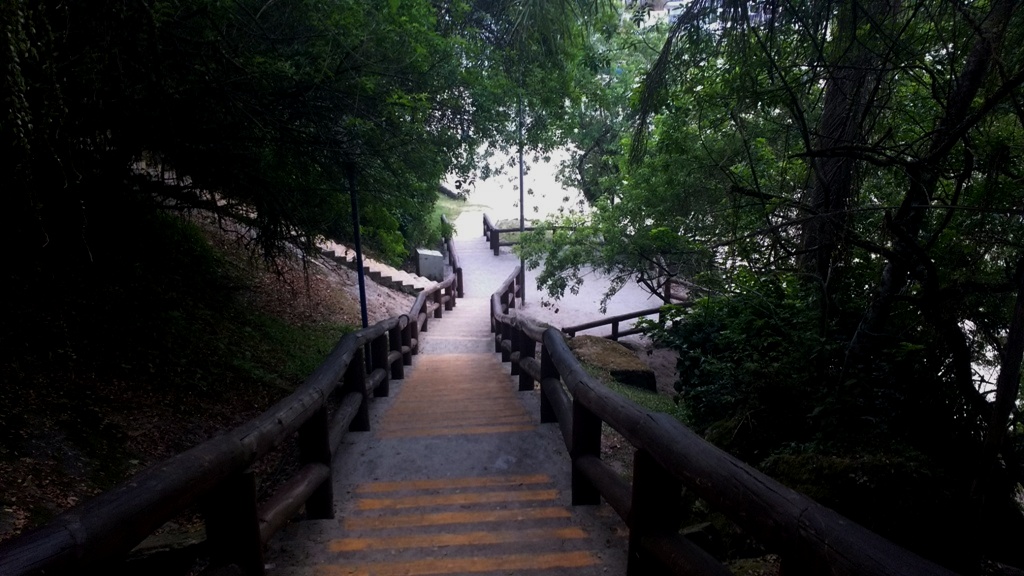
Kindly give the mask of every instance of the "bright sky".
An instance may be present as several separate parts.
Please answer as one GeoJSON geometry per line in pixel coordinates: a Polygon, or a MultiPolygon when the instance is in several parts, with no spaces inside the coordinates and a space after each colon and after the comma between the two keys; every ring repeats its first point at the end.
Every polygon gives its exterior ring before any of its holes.
{"type": "MultiPolygon", "coordinates": [[[[568,156],[565,150],[557,150],[552,154],[549,162],[539,161],[531,154],[525,155],[527,170],[525,177],[525,189],[526,219],[540,219],[556,214],[560,206],[576,207],[582,195],[575,189],[565,189],[557,181],[555,176],[560,162],[568,156]],[[566,197],[570,198],[568,202],[562,201],[566,197]]],[[[485,181],[477,181],[469,199],[470,203],[488,206],[486,211],[494,220],[507,219],[519,219],[518,166],[506,167],[504,172],[485,181]]],[[[491,164],[499,164],[515,156],[514,151],[497,156],[491,164]]]]}

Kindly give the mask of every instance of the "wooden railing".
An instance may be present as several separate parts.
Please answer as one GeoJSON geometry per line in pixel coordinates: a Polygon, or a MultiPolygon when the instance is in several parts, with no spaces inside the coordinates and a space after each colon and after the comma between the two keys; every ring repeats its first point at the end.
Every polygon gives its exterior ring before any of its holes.
{"type": "MultiPolygon", "coordinates": [[[[520,233],[520,228],[496,228],[486,212],[483,216],[483,234],[495,256],[500,255],[500,247],[518,245],[519,241],[500,242],[501,234],[520,233]]],[[[678,284],[669,276],[664,276],[660,281],[660,285],[657,292],[666,303],[686,302],[688,297],[676,295],[673,290],[673,286],[678,284]]],[[[655,314],[659,309],[653,309],[633,313],[637,316],[621,315],[613,326],[613,336],[608,337],[617,340],[617,322],[643,316],[655,314]]],[[[580,330],[613,323],[613,318],[583,325],[572,328],[580,330]]],[[[625,336],[640,333],[639,329],[619,334],[619,336],[625,336]]],[[[563,226],[544,226],[547,230],[567,229],[563,226]]],[[[524,232],[536,231],[539,227],[523,227],[524,232]]]]}
{"type": "Polygon", "coordinates": [[[629,400],[618,395],[589,375],[575,358],[559,330],[540,326],[513,313],[520,272],[517,268],[491,298],[491,324],[495,337],[495,352],[502,352],[502,361],[511,362],[511,373],[519,377],[519,391],[533,391],[535,382],[540,382],[540,419],[546,423],[557,423],[571,459],[573,505],[598,504],[602,497],[625,522],[630,531],[627,575],[726,575],[732,573],[717,560],[679,533],[687,514],[681,501],[684,487],[735,522],[735,524],[781,558],[782,574],[863,576],[952,575],[951,572],[896,545],[763,474],[713,446],[668,415],[648,412],[629,400]],[[619,432],[635,450],[633,474],[629,483],[600,458],[602,423],[619,432]]]}
{"type": "Polygon", "coordinates": [[[500,254],[500,247],[515,246],[519,241],[507,241],[503,242],[500,240],[501,234],[519,233],[523,231],[527,232],[536,230],[536,227],[527,226],[520,230],[520,228],[496,228],[487,214],[483,215],[483,232],[484,236],[488,241],[495,257],[500,254]]]}
{"type": "Polygon", "coordinates": [[[304,506],[307,519],[333,518],[332,467],[333,455],[346,432],[369,430],[368,404],[371,396],[388,396],[390,379],[403,379],[405,368],[419,350],[419,333],[428,329],[429,317],[441,318],[444,310],[451,310],[461,289],[462,275],[453,243],[448,242],[450,261],[456,272],[419,294],[408,314],[394,317],[343,337],[325,360],[297,390],[252,421],[149,468],[119,486],[61,514],[51,522],[0,545],[0,575],[103,573],[102,567],[123,557],[169,520],[198,507],[204,512],[207,543],[214,565],[237,565],[246,576],[264,573],[263,546],[304,506]],[[263,503],[258,505],[252,465],[295,435],[301,467],[263,503]],[[339,399],[329,404],[332,393],[339,399]]]}
{"type": "MultiPolygon", "coordinates": [[[[617,341],[619,338],[642,333],[643,329],[634,327],[624,330],[620,330],[620,323],[638,318],[656,315],[660,315],[662,308],[658,307],[609,317],[599,320],[562,328],[562,332],[571,337],[575,336],[578,332],[611,324],[611,333],[603,337],[617,341]]],[[[688,304],[683,304],[683,306],[688,306],[688,304]]]]}
{"type": "MultiPolygon", "coordinates": [[[[460,260],[454,247],[453,237],[445,238],[445,244],[448,250],[449,265],[452,269],[453,273],[456,277],[457,295],[458,298],[463,298],[464,294],[463,271],[460,260]]],[[[442,214],[441,220],[445,228],[454,232],[454,228],[446,216],[442,214]]]]}

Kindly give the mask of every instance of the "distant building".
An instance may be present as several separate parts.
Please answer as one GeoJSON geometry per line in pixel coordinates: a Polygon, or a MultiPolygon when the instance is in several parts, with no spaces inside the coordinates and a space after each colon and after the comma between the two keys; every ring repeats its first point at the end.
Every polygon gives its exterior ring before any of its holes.
{"type": "Polygon", "coordinates": [[[668,0],[625,0],[625,6],[628,8],[632,8],[638,5],[647,7],[652,11],[660,11],[665,10],[666,4],[669,3],[668,0]]]}
{"type": "Polygon", "coordinates": [[[684,5],[691,0],[625,0],[625,6],[629,11],[638,7],[646,8],[651,18],[658,20],[662,20],[667,18],[670,23],[674,21],[683,10],[684,5]]]}
{"type": "Polygon", "coordinates": [[[670,24],[674,24],[677,19],[684,9],[685,0],[670,0],[665,2],[665,9],[667,12],[667,17],[670,24]]]}
{"type": "MultiPolygon", "coordinates": [[[[670,24],[674,24],[683,13],[692,0],[668,0],[664,1],[656,0],[626,0],[628,4],[634,3],[638,1],[646,5],[650,5],[652,12],[663,10],[667,19],[670,24]]],[[[746,15],[749,24],[755,26],[761,25],[769,21],[770,17],[770,9],[766,3],[759,3],[749,2],[746,7],[748,11],[746,15]]]]}

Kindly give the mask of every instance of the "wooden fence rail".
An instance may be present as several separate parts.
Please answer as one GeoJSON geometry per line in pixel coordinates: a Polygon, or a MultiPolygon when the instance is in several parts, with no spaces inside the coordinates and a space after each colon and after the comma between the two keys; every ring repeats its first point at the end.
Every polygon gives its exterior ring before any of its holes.
{"type": "Polygon", "coordinates": [[[103,573],[103,567],[126,556],[132,549],[168,521],[198,506],[205,515],[207,542],[214,565],[236,565],[245,575],[258,575],[264,572],[263,548],[270,538],[304,507],[307,519],[333,518],[332,458],[346,432],[369,430],[368,404],[371,396],[387,396],[391,379],[403,379],[404,369],[419,350],[419,332],[428,330],[429,317],[441,318],[444,310],[451,310],[461,289],[462,275],[454,245],[448,241],[450,261],[455,272],[436,285],[420,293],[408,314],[394,317],[343,337],[324,361],[293,393],[250,422],[149,468],[115,488],[61,514],[51,522],[0,545],[0,575],[103,573]],[[256,504],[256,477],[251,471],[253,464],[292,437],[296,437],[301,467],[263,504],[256,504]],[[336,392],[341,401],[329,406],[327,398],[336,392]]]}
{"type": "MultiPolygon", "coordinates": [[[[520,228],[496,228],[486,212],[483,216],[483,235],[496,257],[500,254],[500,247],[518,245],[519,241],[500,242],[501,234],[520,233],[520,228]]],[[[686,302],[688,297],[678,295],[674,290],[674,286],[680,285],[672,276],[664,275],[658,279],[659,286],[656,291],[666,304],[671,303],[686,302]]],[[[575,327],[580,330],[611,323],[611,319],[575,327]]],[[[545,226],[544,228],[549,230],[568,229],[563,226],[545,226]]],[[[640,330],[632,330],[618,335],[625,336],[640,333],[640,330]]],[[[536,231],[539,227],[524,227],[523,232],[536,231]]],[[[617,324],[613,328],[613,334],[610,338],[617,340],[617,324]]],[[[653,308],[653,311],[636,313],[642,315],[651,315],[658,311],[653,308]]],[[[620,320],[628,320],[636,317],[623,316],[620,320]]]]}
{"type": "MultiPolygon", "coordinates": [[[[644,331],[639,328],[632,328],[625,330],[620,330],[620,324],[626,321],[648,316],[660,315],[661,311],[661,307],[657,307],[629,313],[613,316],[602,319],[568,327],[563,327],[561,331],[570,337],[575,336],[577,332],[607,325],[611,325],[611,333],[603,337],[617,341],[619,338],[631,335],[639,334],[644,331]]],[[[691,303],[684,303],[675,305],[679,306],[690,307],[691,303]]]]}
{"type": "MultiPolygon", "coordinates": [[[[500,255],[500,247],[505,247],[517,245],[519,240],[502,242],[500,239],[502,234],[508,234],[524,232],[531,232],[539,229],[538,227],[526,226],[521,230],[517,227],[513,228],[496,228],[488,215],[484,213],[483,218],[483,235],[487,240],[495,256],[500,255]]],[[[561,226],[545,226],[545,229],[551,230],[558,229],[565,229],[561,226]]]]}
{"type": "Polygon", "coordinates": [[[499,255],[501,247],[513,246],[519,243],[518,241],[508,241],[502,242],[500,238],[502,234],[519,233],[522,231],[528,232],[536,230],[537,227],[527,226],[520,230],[520,228],[496,228],[486,213],[483,217],[483,232],[495,256],[499,255]]]}
{"type": "Polygon", "coordinates": [[[571,459],[573,504],[596,504],[603,498],[630,528],[627,575],[728,575],[730,571],[700,547],[679,534],[685,515],[681,501],[684,487],[729,518],[768,549],[779,554],[785,575],[888,576],[952,576],[951,572],[896,545],[776,481],[708,443],[669,415],[649,412],[618,395],[589,375],[576,359],[559,330],[537,325],[514,314],[514,304],[520,272],[517,268],[491,298],[491,324],[495,337],[495,351],[512,364],[512,373],[519,376],[519,390],[532,391],[536,380],[540,382],[540,421],[557,423],[571,459]],[[600,459],[602,424],[607,424],[621,434],[635,450],[633,475],[630,483],[600,459]]]}
{"type": "MultiPolygon", "coordinates": [[[[460,260],[454,248],[454,244],[451,237],[445,238],[445,243],[448,249],[449,265],[452,269],[453,273],[456,277],[457,295],[458,298],[464,298],[464,293],[463,272],[460,260]]],[[[443,224],[443,228],[450,231],[454,231],[454,227],[443,213],[440,218],[443,224]]]]}

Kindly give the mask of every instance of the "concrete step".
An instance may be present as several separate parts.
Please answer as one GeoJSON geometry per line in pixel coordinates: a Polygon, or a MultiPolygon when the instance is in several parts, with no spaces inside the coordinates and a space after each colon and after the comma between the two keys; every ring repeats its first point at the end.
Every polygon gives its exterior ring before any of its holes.
{"type": "MultiPolygon", "coordinates": [[[[602,576],[620,572],[623,538],[611,535],[585,515],[593,511],[570,505],[566,465],[551,466],[549,462],[564,463],[565,455],[557,437],[546,433],[510,383],[507,371],[494,354],[428,354],[417,356],[414,367],[395,391],[395,397],[364,438],[373,442],[357,450],[362,466],[347,460],[335,483],[336,520],[293,523],[276,536],[268,552],[267,576],[527,574],[533,576],[602,576]]],[[[486,325],[486,317],[469,307],[465,314],[486,325]]],[[[442,318],[446,331],[458,307],[442,318]]],[[[425,337],[431,345],[440,333],[425,337]]]]}
{"type": "MultiPolygon", "coordinates": [[[[433,286],[436,282],[392,267],[364,256],[363,261],[363,273],[376,283],[413,295],[433,286]]],[[[340,264],[353,270],[357,269],[355,251],[346,246],[331,242],[326,242],[321,247],[322,254],[340,264]]]]}

